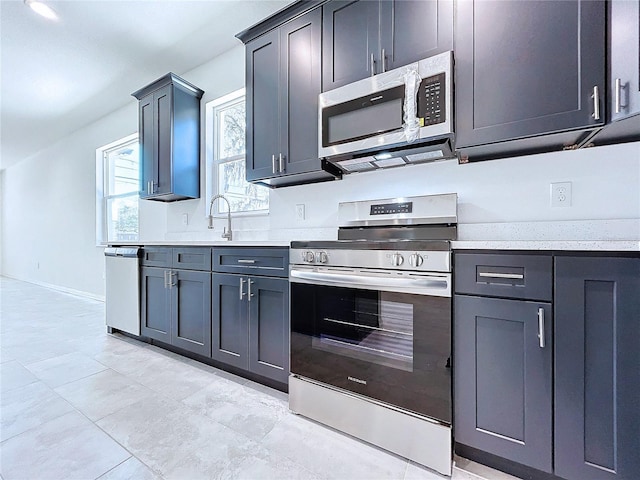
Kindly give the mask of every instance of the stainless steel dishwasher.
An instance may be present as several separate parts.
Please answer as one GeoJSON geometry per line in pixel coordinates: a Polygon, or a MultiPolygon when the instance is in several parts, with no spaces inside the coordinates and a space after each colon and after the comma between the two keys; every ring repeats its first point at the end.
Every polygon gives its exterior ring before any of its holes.
{"type": "Polygon", "coordinates": [[[139,247],[107,247],[105,251],[105,276],[106,280],[105,295],[106,323],[108,332],[112,333],[114,329],[140,336],[139,277],[139,247]]]}

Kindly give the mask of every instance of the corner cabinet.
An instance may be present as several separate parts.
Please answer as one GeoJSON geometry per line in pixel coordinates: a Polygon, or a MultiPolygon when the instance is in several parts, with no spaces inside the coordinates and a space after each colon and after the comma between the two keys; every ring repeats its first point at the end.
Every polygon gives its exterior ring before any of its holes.
{"type": "Polygon", "coordinates": [[[289,369],[289,287],[288,276],[288,248],[264,248],[256,249],[237,247],[215,249],[214,257],[212,330],[213,346],[211,355],[213,359],[262,376],[284,384],[288,383],[289,369]]]}
{"type": "Polygon", "coordinates": [[[200,180],[200,99],[204,92],[174,74],[170,73],[132,94],[139,102],[140,181],[140,198],[161,201],[174,201],[199,197],[200,180]]]}
{"type": "Polygon", "coordinates": [[[354,1],[334,0],[323,5],[323,91],[327,91],[367,77],[453,49],[453,0],[358,0],[354,1]]]}
{"type": "Polygon", "coordinates": [[[555,474],[569,480],[637,480],[640,470],[640,326],[640,259],[607,257],[556,257],[555,304],[555,474]]]}
{"type": "Polygon", "coordinates": [[[211,355],[211,249],[190,247],[182,248],[144,248],[141,273],[141,334],[146,337],[207,357],[211,355]]]}
{"type": "Polygon", "coordinates": [[[457,2],[455,31],[456,59],[456,146],[463,162],[504,156],[574,148],[606,121],[605,47],[606,43],[605,30],[606,6],[604,1],[594,0],[509,2],[488,0],[457,2]]]}
{"type": "MultiPolygon", "coordinates": [[[[248,181],[259,182],[273,187],[335,179],[339,172],[329,173],[322,169],[322,163],[318,156],[318,96],[321,90],[321,9],[314,9],[246,42],[247,133],[246,176],[248,181]]],[[[241,35],[243,41],[248,39],[241,35]]]]}

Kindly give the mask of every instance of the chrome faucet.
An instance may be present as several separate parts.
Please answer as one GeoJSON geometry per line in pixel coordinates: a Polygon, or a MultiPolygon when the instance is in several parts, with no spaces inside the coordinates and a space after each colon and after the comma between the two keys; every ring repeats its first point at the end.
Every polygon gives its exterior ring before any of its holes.
{"type": "Polygon", "coordinates": [[[223,199],[227,204],[228,211],[227,214],[227,227],[225,227],[221,237],[226,239],[230,241],[232,240],[231,217],[231,207],[229,202],[227,198],[220,194],[216,194],[211,198],[208,219],[208,229],[213,229],[213,219],[212,210],[215,200],[219,199],[223,199]]]}

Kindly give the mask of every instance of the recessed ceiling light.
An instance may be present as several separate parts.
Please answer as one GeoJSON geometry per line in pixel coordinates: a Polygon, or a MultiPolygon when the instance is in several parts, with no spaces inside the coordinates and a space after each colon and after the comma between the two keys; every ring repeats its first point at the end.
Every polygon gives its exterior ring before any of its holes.
{"type": "Polygon", "coordinates": [[[24,0],[24,3],[30,7],[34,11],[40,15],[48,19],[53,20],[57,20],[58,18],[57,14],[53,9],[44,3],[39,1],[33,0],[24,0]]]}

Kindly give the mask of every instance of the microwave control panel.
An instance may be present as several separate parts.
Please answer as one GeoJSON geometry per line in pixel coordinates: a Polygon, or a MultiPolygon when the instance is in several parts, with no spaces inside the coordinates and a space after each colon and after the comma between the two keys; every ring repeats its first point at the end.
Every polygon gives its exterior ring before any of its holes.
{"type": "Polygon", "coordinates": [[[427,126],[445,122],[446,117],[445,106],[446,91],[445,90],[445,72],[425,78],[421,81],[419,89],[417,105],[417,110],[420,126],[427,126]]]}

